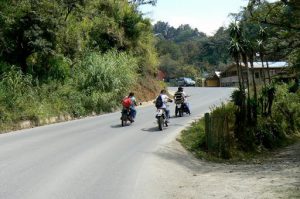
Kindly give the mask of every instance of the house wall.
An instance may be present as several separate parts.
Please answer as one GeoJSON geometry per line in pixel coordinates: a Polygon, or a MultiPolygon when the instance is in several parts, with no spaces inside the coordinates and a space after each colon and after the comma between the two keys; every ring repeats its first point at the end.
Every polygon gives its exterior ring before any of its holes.
{"type": "MultiPolygon", "coordinates": [[[[261,68],[259,69],[254,69],[254,73],[255,81],[257,84],[263,84],[263,74],[265,77],[267,83],[269,80],[267,71],[266,67],[265,69],[261,69],[261,68]],[[264,75],[263,73],[264,71],[264,75]]],[[[276,75],[280,73],[282,70],[282,68],[270,68],[270,76],[271,78],[276,75]]],[[[250,69],[250,76],[249,74],[250,80],[250,84],[252,84],[252,73],[250,69]]]]}
{"type": "Polygon", "coordinates": [[[238,86],[238,76],[232,76],[228,77],[221,77],[220,80],[220,86],[223,87],[234,87],[238,86]]]}
{"type": "Polygon", "coordinates": [[[218,79],[207,79],[206,82],[206,87],[220,87],[220,83],[218,79]]]}
{"type": "MultiPolygon", "coordinates": [[[[224,73],[222,73],[220,80],[220,84],[223,88],[224,87],[238,86],[238,78],[236,68],[232,67],[230,69],[224,73]]],[[[268,79],[267,68],[261,69],[263,68],[255,68],[254,71],[254,75],[256,84],[263,84],[263,71],[267,83],[268,81],[268,79]]],[[[270,74],[271,78],[276,75],[280,73],[282,70],[282,68],[270,68],[270,74]]],[[[251,67],[249,70],[250,74],[249,75],[250,85],[252,85],[252,74],[251,69],[252,71],[251,67]]],[[[243,71],[243,76],[245,81],[247,81],[247,71],[243,71]]]]}

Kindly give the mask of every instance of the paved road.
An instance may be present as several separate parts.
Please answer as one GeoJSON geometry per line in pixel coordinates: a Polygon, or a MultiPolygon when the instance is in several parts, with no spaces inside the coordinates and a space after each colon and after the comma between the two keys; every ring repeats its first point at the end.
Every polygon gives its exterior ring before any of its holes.
{"type": "MultiPolygon", "coordinates": [[[[211,106],[220,104],[221,100],[228,99],[232,89],[218,88],[186,88],[185,91],[192,96],[190,100],[192,115],[181,118],[172,118],[170,126],[162,132],[158,131],[155,119],[155,106],[138,107],[138,115],[136,121],[132,126],[120,127],[120,113],[118,112],[90,118],[14,132],[0,135],[0,199],[61,199],[68,198],[72,199],[93,198],[114,198],[118,199],[135,198],[137,193],[144,187],[138,182],[141,182],[140,175],[146,167],[145,161],[149,155],[154,153],[157,148],[174,139],[179,132],[187,123],[209,110],[211,106]]],[[[174,104],[170,111],[174,116],[174,104]]]]}

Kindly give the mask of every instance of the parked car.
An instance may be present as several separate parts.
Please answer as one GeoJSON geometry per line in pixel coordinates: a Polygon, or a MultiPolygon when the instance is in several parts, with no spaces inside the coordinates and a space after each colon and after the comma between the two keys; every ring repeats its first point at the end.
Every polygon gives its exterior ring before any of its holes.
{"type": "Polygon", "coordinates": [[[182,78],[178,78],[177,82],[178,86],[195,86],[196,82],[190,78],[186,77],[180,77],[182,78]]]}

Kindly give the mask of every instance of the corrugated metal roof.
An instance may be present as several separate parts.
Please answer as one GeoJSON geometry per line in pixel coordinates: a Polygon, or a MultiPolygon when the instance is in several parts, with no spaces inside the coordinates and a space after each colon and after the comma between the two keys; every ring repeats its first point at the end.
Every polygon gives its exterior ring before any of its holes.
{"type": "Polygon", "coordinates": [[[219,78],[221,74],[221,71],[213,71],[215,72],[211,72],[206,78],[214,78],[216,76],[219,78]]]}
{"type": "Polygon", "coordinates": [[[220,77],[221,73],[221,71],[215,71],[215,74],[218,76],[216,77],[220,77]]]}
{"type": "MultiPolygon", "coordinates": [[[[278,61],[280,62],[268,62],[269,68],[283,68],[288,67],[288,63],[283,61],[278,61]]],[[[253,62],[253,67],[256,68],[262,68],[262,63],[260,62],[253,62]]],[[[267,63],[265,62],[264,61],[264,65],[265,69],[267,67],[267,63]]],[[[249,61],[248,63],[248,67],[251,68],[250,63],[249,61]]]]}

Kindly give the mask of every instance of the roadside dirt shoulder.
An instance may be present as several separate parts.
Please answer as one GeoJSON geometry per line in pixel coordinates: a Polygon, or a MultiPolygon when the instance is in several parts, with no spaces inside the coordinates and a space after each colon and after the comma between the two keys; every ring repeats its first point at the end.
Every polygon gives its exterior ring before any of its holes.
{"type": "Polygon", "coordinates": [[[260,164],[250,164],[242,163],[236,164],[214,163],[196,159],[180,145],[177,141],[173,142],[161,148],[154,154],[151,161],[147,163],[152,169],[149,170],[147,175],[149,184],[148,191],[152,190],[156,190],[155,193],[144,195],[144,198],[176,198],[180,199],[185,198],[195,199],[225,198],[235,199],[246,198],[300,198],[300,143],[295,144],[284,149],[278,152],[260,164]]]}

